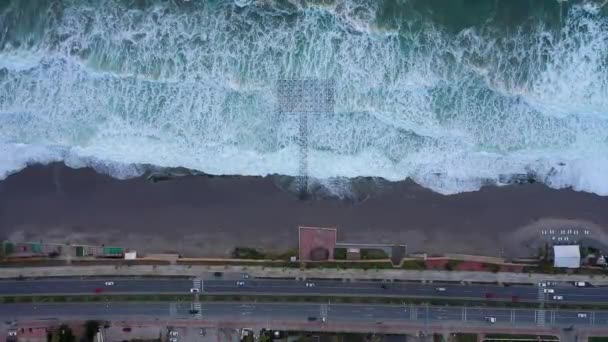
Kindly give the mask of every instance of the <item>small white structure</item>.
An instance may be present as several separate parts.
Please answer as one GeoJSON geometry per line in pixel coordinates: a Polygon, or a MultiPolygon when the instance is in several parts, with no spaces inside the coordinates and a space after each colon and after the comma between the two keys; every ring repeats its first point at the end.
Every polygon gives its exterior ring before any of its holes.
{"type": "Polygon", "coordinates": [[[131,252],[127,252],[124,254],[124,258],[127,260],[135,260],[137,257],[136,251],[129,251],[131,252]]]}
{"type": "Polygon", "coordinates": [[[554,267],[569,268],[580,268],[581,260],[580,253],[580,249],[578,245],[553,245],[554,251],[554,267]]]}

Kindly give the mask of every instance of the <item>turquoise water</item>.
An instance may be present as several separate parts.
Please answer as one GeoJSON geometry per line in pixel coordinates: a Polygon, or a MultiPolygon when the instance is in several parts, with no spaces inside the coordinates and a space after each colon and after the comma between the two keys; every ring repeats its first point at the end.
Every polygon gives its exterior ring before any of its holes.
{"type": "Polygon", "coordinates": [[[442,194],[472,191],[507,174],[533,173],[546,184],[608,195],[608,18],[607,2],[516,0],[334,1],[206,1],[67,1],[11,1],[0,3],[0,178],[23,168],[30,162],[64,161],[74,167],[89,165],[120,178],[140,175],[142,163],[166,167],[184,167],[218,175],[297,175],[298,167],[297,118],[276,115],[275,81],[282,78],[331,79],[335,80],[335,113],[313,116],[309,125],[309,173],[321,182],[335,178],[346,179],[361,176],[380,177],[395,181],[410,178],[442,194]]]}

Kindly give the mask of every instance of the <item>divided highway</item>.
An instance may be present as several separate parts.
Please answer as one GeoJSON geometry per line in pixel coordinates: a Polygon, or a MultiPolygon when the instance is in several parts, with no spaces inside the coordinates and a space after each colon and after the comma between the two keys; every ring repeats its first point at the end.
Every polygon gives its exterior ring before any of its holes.
{"type": "Polygon", "coordinates": [[[198,319],[206,321],[223,320],[293,321],[307,323],[314,317],[314,321],[321,323],[324,316],[326,323],[336,322],[389,324],[394,323],[409,323],[426,324],[446,322],[455,322],[487,324],[486,317],[495,317],[497,322],[492,325],[506,326],[520,328],[524,326],[535,327],[545,327],[552,326],[567,327],[575,325],[579,327],[608,327],[608,312],[596,311],[550,310],[466,307],[419,306],[409,305],[405,306],[393,305],[359,304],[281,303],[204,303],[201,307],[201,315],[196,317],[189,313],[192,303],[84,303],[80,304],[68,303],[55,304],[47,303],[35,304],[0,304],[0,318],[4,320],[19,319],[50,319],[71,317],[115,320],[123,318],[132,319],[198,319]]]}
{"type": "Polygon", "coordinates": [[[546,287],[554,292],[545,294],[544,289],[535,286],[461,285],[452,284],[388,283],[364,281],[351,282],[347,281],[318,280],[310,281],[254,279],[228,280],[205,280],[154,278],[127,279],[118,277],[103,279],[87,279],[73,278],[20,280],[0,281],[0,295],[52,295],[65,294],[69,295],[101,293],[116,294],[181,294],[190,293],[191,288],[198,288],[202,294],[229,294],[252,295],[258,294],[273,295],[304,295],[333,296],[337,295],[366,296],[435,297],[449,299],[497,299],[532,302],[585,303],[608,303],[608,287],[594,287],[578,288],[569,283],[546,287]],[[561,296],[562,300],[556,300],[554,296],[561,296]],[[110,281],[114,285],[105,285],[110,281]]]}

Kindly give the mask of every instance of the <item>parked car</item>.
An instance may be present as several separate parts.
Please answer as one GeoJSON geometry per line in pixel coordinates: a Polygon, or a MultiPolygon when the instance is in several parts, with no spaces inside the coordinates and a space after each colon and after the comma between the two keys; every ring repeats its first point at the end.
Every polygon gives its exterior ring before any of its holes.
{"type": "Polygon", "coordinates": [[[316,285],[314,283],[308,282],[307,284],[306,282],[306,287],[313,287],[316,285]]]}
{"type": "Polygon", "coordinates": [[[196,293],[200,292],[200,289],[196,288],[191,288],[190,291],[192,293],[196,293]]]}
{"type": "Polygon", "coordinates": [[[585,313],[578,313],[577,316],[579,318],[587,318],[587,314],[585,313]]]}
{"type": "Polygon", "coordinates": [[[557,300],[563,300],[563,296],[559,295],[556,295],[552,297],[554,298],[552,299],[557,300]]]}
{"type": "Polygon", "coordinates": [[[198,314],[199,312],[199,310],[194,309],[190,309],[189,312],[191,314],[198,314]]]}
{"type": "Polygon", "coordinates": [[[171,338],[170,337],[169,342],[176,342],[179,340],[176,338],[171,338]]]}
{"type": "Polygon", "coordinates": [[[490,316],[486,317],[485,316],[485,321],[491,323],[495,323],[496,321],[496,317],[490,316]]]}
{"type": "Polygon", "coordinates": [[[109,281],[105,282],[105,285],[108,286],[113,286],[114,284],[114,282],[112,281],[109,281]]]}
{"type": "Polygon", "coordinates": [[[176,331],[171,331],[169,332],[170,336],[177,336],[180,334],[176,331]]]}
{"type": "Polygon", "coordinates": [[[243,281],[237,281],[236,284],[238,286],[244,286],[245,284],[245,282],[243,281]]]}
{"type": "Polygon", "coordinates": [[[543,289],[544,291],[542,292],[547,293],[553,293],[556,291],[553,289],[543,289]]]}
{"type": "Polygon", "coordinates": [[[215,272],[212,274],[216,277],[222,277],[223,273],[221,272],[215,272]]]}
{"type": "Polygon", "coordinates": [[[574,284],[573,282],[574,286],[579,287],[585,287],[587,286],[586,282],[574,282],[574,284]]]}
{"type": "Polygon", "coordinates": [[[547,285],[547,283],[545,282],[539,282],[538,285],[540,287],[546,287],[547,285]]]}
{"type": "Polygon", "coordinates": [[[442,287],[439,287],[435,288],[435,291],[439,292],[443,292],[446,291],[446,288],[442,287]]]}

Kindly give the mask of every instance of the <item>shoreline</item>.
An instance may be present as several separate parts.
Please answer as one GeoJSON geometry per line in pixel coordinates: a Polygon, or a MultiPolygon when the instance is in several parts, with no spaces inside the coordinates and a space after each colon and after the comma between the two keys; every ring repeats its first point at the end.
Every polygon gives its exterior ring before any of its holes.
{"type": "Polygon", "coordinates": [[[0,181],[0,233],[4,238],[115,245],[123,246],[144,252],[178,252],[185,256],[227,256],[237,245],[270,250],[284,250],[297,247],[297,226],[338,226],[338,240],[354,243],[389,243],[407,244],[408,253],[423,251],[430,253],[457,253],[520,257],[531,250],[525,245],[538,234],[539,227],[578,226],[593,227],[593,231],[603,237],[608,227],[608,198],[567,189],[555,190],[538,183],[497,187],[485,187],[478,191],[453,195],[441,195],[407,180],[400,182],[379,182],[373,179],[362,179],[363,200],[342,200],[334,197],[318,196],[303,200],[288,190],[289,178],[280,176],[261,177],[239,176],[183,176],[155,183],[146,180],[146,176],[120,180],[98,173],[91,168],[71,169],[59,162],[47,165],[33,165],[0,181]]]}

